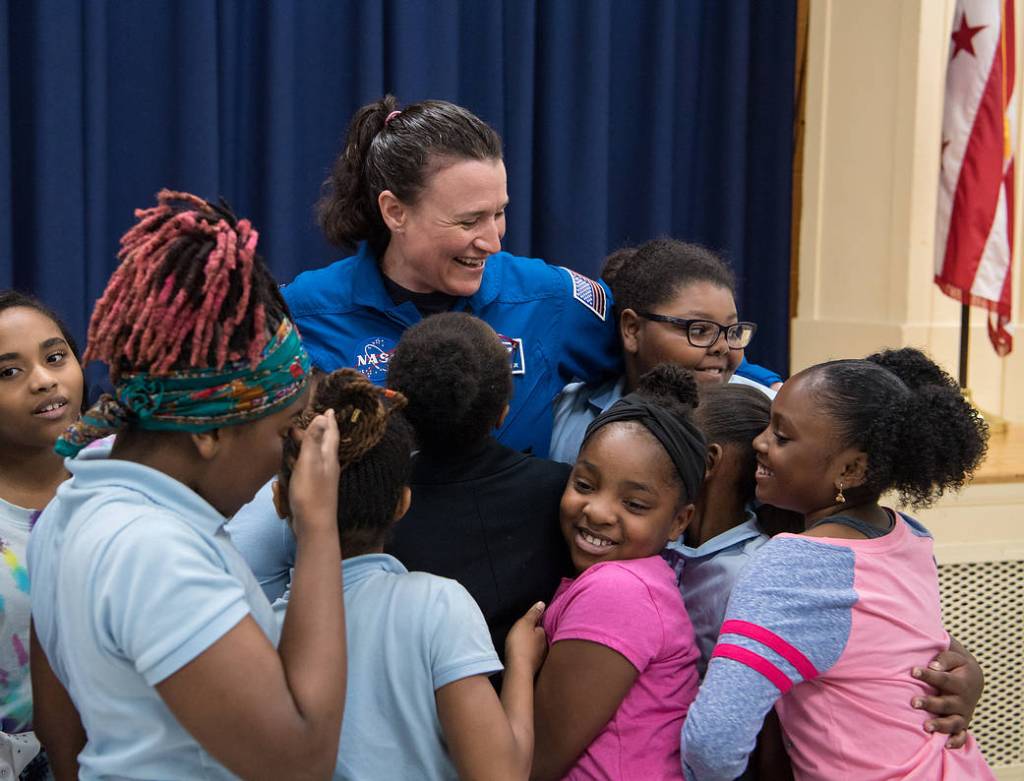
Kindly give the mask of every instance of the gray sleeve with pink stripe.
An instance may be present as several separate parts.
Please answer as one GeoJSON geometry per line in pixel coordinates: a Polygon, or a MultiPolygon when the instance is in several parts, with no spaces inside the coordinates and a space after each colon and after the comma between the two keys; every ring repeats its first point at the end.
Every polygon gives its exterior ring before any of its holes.
{"type": "Polygon", "coordinates": [[[688,781],[731,781],[743,773],[765,716],[778,698],[796,684],[824,673],[837,662],[848,641],[856,595],[854,588],[854,554],[851,549],[818,542],[808,538],[779,537],[761,547],[737,583],[730,598],[722,631],[697,698],[690,709],[681,736],[683,770],[688,781]]]}

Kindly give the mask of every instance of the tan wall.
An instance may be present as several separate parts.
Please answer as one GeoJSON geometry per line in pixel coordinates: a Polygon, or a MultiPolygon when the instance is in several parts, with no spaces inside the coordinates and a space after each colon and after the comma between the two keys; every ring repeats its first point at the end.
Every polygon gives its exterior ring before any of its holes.
{"type": "MultiPolygon", "coordinates": [[[[958,362],[960,304],[942,295],[933,283],[935,221],[945,68],[952,25],[954,0],[811,0],[809,14],[806,120],[801,221],[799,239],[798,305],[791,338],[793,371],[832,357],[861,357],[881,347],[911,345],[925,348],[955,375],[958,362]]],[[[975,400],[985,410],[1024,422],[1024,329],[1020,328],[1022,309],[1020,199],[1024,150],[1017,135],[1017,228],[1014,276],[1014,318],[1017,329],[1017,349],[1006,359],[997,358],[988,341],[983,311],[973,310],[969,378],[975,400]]],[[[1018,103],[1023,91],[1017,74],[1018,103]]],[[[1018,11],[1018,37],[1024,24],[1018,11]]],[[[1018,64],[1024,60],[1018,39],[1018,64]]]]}

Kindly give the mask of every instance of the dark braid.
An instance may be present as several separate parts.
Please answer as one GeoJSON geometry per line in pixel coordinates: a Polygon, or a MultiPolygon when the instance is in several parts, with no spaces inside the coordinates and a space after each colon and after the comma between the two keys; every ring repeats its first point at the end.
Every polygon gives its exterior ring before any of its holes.
{"type": "Polygon", "coordinates": [[[85,361],[100,360],[109,364],[114,382],[124,371],[145,371],[156,374],[187,368],[221,368],[227,363],[245,359],[255,366],[272,334],[288,311],[277,285],[256,250],[258,233],[246,219],[239,220],[223,202],[217,206],[191,194],[164,190],[157,195],[158,206],[134,212],[139,222],[121,238],[120,263],[95,308],[90,323],[85,361]]]}
{"type": "MultiPolygon", "coordinates": [[[[377,387],[356,370],[345,367],[323,377],[317,383],[313,401],[296,423],[299,428],[305,429],[315,416],[329,409],[335,410],[340,437],[338,458],[342,468],[339,484],[338,519],[342,546],[349,551],[366,549],[383,543],[394,520],[394,514],[405,486],[409,484],[414,440],[411,427],[399,411],[407,404],[403,394],[377,387]]],[[[283,465],[279,480],[285,493],[299,452],[299,444],[290,438],[285,441],[283,465]]]]}

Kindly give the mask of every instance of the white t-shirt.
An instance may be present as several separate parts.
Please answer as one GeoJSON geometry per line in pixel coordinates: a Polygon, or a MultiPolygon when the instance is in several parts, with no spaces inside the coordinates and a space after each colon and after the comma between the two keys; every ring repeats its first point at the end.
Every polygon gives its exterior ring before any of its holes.
{"type": "Polygon", "coordinates": [[[33,584],[33,616],[38,636],[52,667],[76,705],[89,739],[79,758],[81,778],[225,779],[235,777],[207,754],[177,721],[153,687],[208,649],[250,613],[276,646],[278,631],[269,602],[224,530],[225,518],[196,493],[162,472],[132,462],[108,458],[109,448],[90,448],[65,464],[72,474],[36,522],[27,551],[33,584]]]}

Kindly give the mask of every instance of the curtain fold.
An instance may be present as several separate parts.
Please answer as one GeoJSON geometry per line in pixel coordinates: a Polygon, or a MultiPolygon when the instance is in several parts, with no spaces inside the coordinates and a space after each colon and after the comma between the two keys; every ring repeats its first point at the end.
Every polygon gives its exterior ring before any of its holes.
{"type": "Polygon", "coordinates": [[[0,286],[32,291],[63,314],[78,336],[116,261],[117,237],[132,223],[132,209],[152,203],[154,192],[166,186],[224,198],[260,228],[263,253],[281,281],[341,256],[319,236],[312,209],[351,115],[361,105],[390,90],[404,103],[435,97],[460,102],[494,125],[504,138],[511,201],[505,248],[596,275],[608,251],[662,235],[697,241],[723,253],[738,271],[740,315],[761,326],[748,357],[780,371],[788,361],[788,295],[796,0],[753,2],[705,0],[475,0],[352,0],[293,3],[246,0],[4,0],[0,5],[0,139],[0,286]]]}

